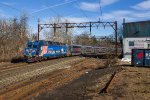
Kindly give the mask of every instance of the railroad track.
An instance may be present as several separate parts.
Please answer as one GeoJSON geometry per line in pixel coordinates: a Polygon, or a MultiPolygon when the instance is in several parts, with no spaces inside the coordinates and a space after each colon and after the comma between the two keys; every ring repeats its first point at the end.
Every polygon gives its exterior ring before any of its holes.
{"type": "Polygon", "coordinates": [[[26,70],[31,68],[31,70],[38,68],[42,66],[46,66],[46,65],[58,63],[58,62],[67,60],[68,59],[73,59],[77,57],[70,57],[66,58],[54,59],[42,62],[33,63],[29,64],[27,64],[20,66],[20,64],[16,66],[12,66],[8,68],[1,70],[0,71],[0,80],[5,77],[7,77],[11,75],[12,74],[13,76],[14,73],[18,73],[20,71],[24,72],[26,70]]]}
{"type": "Polygon", "coordinates": [[[10,70],[15,68],[19,68],[19,67],[27,65],[27,63],[19,63],[21,64],[17,64],[13,65],[14,64],[0,68],[0,73],[6,70],[10,70]]]}
{"type": "Polygon", "coordinates": [[[58,62],[67,60],[68,59],[72,59],[76,57],[68,57],[66,58],[52,59],[50,60],[39,62],[27,64],[28,63],[23,63],[15,65],[8,66],[1,68],[0,69],[0,77],[4,76],[5,75],[10,74],[10,70],[12,72],[16,72],[21,69],[24,70],[26,69],[23,69],[23,68],[35,66],[43,65],[51,63],[53,63],[53,64],[58,62]]]}
{"type": "MultiPolygon", "coordinates": [[[[55,64],[45,67],[44,69],[46,70],[38,69],[40,70],[35,72],[38,73],[40,73],[38,72],[45,73],[50,72],[55,67],[57,67],[57,70],[62,69],[61,66],[63,66],[63,68],[68,68],[67,64],[71,65],[70,64],[70,62],[73,66],[71,68],[63,70],[47,77],[44,79],[36,81],[37,80],[28,80],[31,82],[26,82],[27,84],[22,83],[22,85],[19,85],[19,87],[15,84],[11,86],[8,86],[6,90],[0,90],[0,94],[1,94],[5,95],[6,93],[6,96],[10,95],[12,96],[11,99],[14,100],[22,98],[31,98],[37,94],[37,93],[41,93],[45,91],[45,89],[50,89],[50,90],[55,88],[59,86],[61,86],[67,82],[68,82],[78,77],[84,73],[86,72],[84,71],[90,70],[86,67],[88,66],[92,66],[92,65],[88,63],[95,61],[93,60],[81,58],[76,58],[78,59],[73,59],[62,62],[57,63],[59,64],[55,64]],[[16,94],[13,96],[11,95],[16,94]],[[49,69],[52,68],[51,70],[49,69]],[[76,64],[73,64],[74,63],[76,64]],[[17,86],[14,86],[15,85],[17,86]]],[[[23,76],[19,76],[20,78],[23,76]]],[[[29,75],[28,78],[29,79],[30,79],[29,75]]],[[[30,74],[32,73],[31,71],[30,74]]],[[[28,79],[23,79],[26,80],[28,79]]],[[[13,79],[15,79],[14,77],[13,79]]],[[[1,98],[1,95],[0,96],[1,98]]]]}
{"type": "Polygon", "coordinates": [[[57,70],[60,69],[64,69],[69,67],[71,67],[67,65],[70,63],[74,63],[72,62],[78,61],[83,59],[85,58],[74,57],[70,57],[72,58],[67,58],[57,59],[52,62],[53,61],[48,61],[41,63],[31,64],[21,67],[17,68],[19,67],[9,70],[8,69],[0,73],[0,88],[2,88],[11,84],[13,84],[17,82],[19,82],[26,79],[30,79],[30,78],[38,76],[44,74],[46,74],[53,71],[57,69],[57,70]]]}

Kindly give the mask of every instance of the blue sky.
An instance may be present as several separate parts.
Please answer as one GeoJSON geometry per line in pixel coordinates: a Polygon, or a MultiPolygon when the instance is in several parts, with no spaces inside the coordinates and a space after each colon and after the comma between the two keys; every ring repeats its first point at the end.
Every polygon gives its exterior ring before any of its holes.
{"type": "MultiPolygon", "coordinates": [[[[63,19],[67,19],[71,22],[83,22],[94,21],[98,21],[99,17],[102,21],[113,21],[117,20],[120,26],[124,17],[125,18],[127,22],[139,21],[144,20],[150,20],[150,0],[0,0],[0,18],[10,18],[16,16],[20,16],[21,12],[26,12],[29,18],[29,26],[33,28],[33,32],[37,32],[37,22],[38,16],[41,20],[41,23],[45,23],[50,22],[50,19],[59,15],[63,17],[63,19]],[[101,16],[100,5],[102,10],[102,14],[101,16]]],[[[99,30],[93,29],[94,30],[92,34],[97,36],[102,35],[108,35],[112,33],[112,31],[109,27],[108,29],[103,29],[99,30]]]]}

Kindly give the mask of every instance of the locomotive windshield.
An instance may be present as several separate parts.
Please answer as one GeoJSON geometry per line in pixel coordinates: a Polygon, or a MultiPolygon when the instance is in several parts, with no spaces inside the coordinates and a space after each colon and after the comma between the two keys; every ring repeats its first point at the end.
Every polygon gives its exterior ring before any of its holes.
{"type": "Polygon", "coordinates": [[[27,45],[28,48],[37,48],[38,46],[38,44],[29,42],[27,45]]]}
{"type": "Polygon", "coordinates": [[[32,44],[28,44],[28,48],[37,48],[37,45],[32,44]]]}

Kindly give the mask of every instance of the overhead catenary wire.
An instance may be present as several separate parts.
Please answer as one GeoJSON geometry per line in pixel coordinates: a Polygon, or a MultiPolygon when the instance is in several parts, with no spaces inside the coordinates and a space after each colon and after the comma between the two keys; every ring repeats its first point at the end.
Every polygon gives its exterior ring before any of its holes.
{"type": "Polygon", "coordinates": [[[73,0],[71,1],[65,2],[51,6],[41,9],[35,11],[30,14],[32,14],[40,12],[44,10],[45,10],[59,6],[63,5],[77,1],[78,0],[73,0]]]}
{"type": "MultiPolygon", "coordinates": [[[[52,9],[49,11],[51,11],[57,15],[61,15],[60,14],[56,12],[53,8],[56,7],[64,5],[70,3],[77,1],[75,0],[71,0],[73,1],[65,2],[61,3],[49,6],[35,11],[31,13],[30,12],[30,16],[32,16],[32,18],[36,16],[33,16],[33,14],[43,11],[48,9],[52,9]]],[[[64,21],[66,21],[68,20],[64,17],[62,16],[60,17],[64,19],[64,21]]],[[[50,4],[48,2],[45,3],[50,4]]]]}
{"type": "MultiPolygon", "coordinates": [[[[68,19],[62,16],[57,12],[52,8],[50,8],[52,12],[59,16],[60,15],[60,17],[64,19],[64,21],[68,21],[66,20],[68,19]]],[[[45,2],[48,4],[49,4],[49,2],[45,2]]]]}
{"type": "Polygon", "coordinates": [[[5,3],[0,2],[0,5],[2,5],[7,7],[13,9],[18,12],[20,12],[22,11],[12,6],[5,3]]]}
{"type": "MultiPolygon", "coordinates": [[[[48,8],[52,10],[51,11],[57,15],[61,15],[52,8],[48,8]]],[[[80,8],[81,11],[88,20],[88,18],[87,16],[82,9],[80,8]]],[[[62,18],[66,21],[68,21],[68,19],[62,16],[60,17],[62,18]]],[[[76,2],[79,6],[79,2],[77,1],[76,2]]],[[[49,4],[49,2],[45,2],[48,4],[49,4]]]]}
{"type": "MultiPolygon", "coordinates": [[[[33,14],[43,11],[48,9],[52,9],[50,11],[54,13],[59,16],[60,14],[56,12],[53,8],[56,7],[64,5],[70,3],[75,2],[77,0],[73,0],[71,1],[65,2],[57,4],[52,5],[41,9],[35,11],[31,13],[30,12],[30,16],[34,17],[33,14]]],[[[62,16],[60,16],[62,20],[63,19],[65,20],[63,21],[68,21],[67,18],[66,18],[62,16]]],[[[46,2],[46,4],[49,4],[49,2],[46,2]]]]}
{"type": "MultiPolygon", "coordinates": [[[[2,5],[9,8],[14,10],[20,13],[24,10],[21,10],[11,5],[1,2],[0,1],[0,5],[2,5]]],[[[31,16],[31,18],[35,18],[35,16],[29,14],[28,16],[31,16]]]]}
{"type": "Polygon", "coordinates": [[[81,8],[78,0],[76,0],[76,2],[74,3],[78,4],[76,5],[80,7],[79,8],[82,14],[90,21],[90,20],[86,14],[81,8]]]}
{"type": "Polygon", "coordinates": [[[98,0],[99,4],[99,8],[101,19],[99,17],[99,21],[103,20],[103,13],[101,4],[101,0],[98,0]]]}

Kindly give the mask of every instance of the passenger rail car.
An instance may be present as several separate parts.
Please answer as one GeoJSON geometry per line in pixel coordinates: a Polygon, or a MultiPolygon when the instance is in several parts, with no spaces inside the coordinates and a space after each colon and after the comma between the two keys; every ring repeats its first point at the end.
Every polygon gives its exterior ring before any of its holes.
{"type": "Polygon", "coordinates": [[[94,48],[91,46],[82,46],[82,55],[93,54],[94,52],[94,48]]]}
{"type": "Polygon", "coordinates": [[[82,51],[82,46],[80,45],[69,45],[68,48],[68,52],[70,55],[68,56],[72,56],[81,55],[82,51]]]}
{"type": "Polygon", "coordinates": [[[98,47],[93,47],[94,51],[94,54],[99,54],[100,52],[100,48],[98,47]]]}

